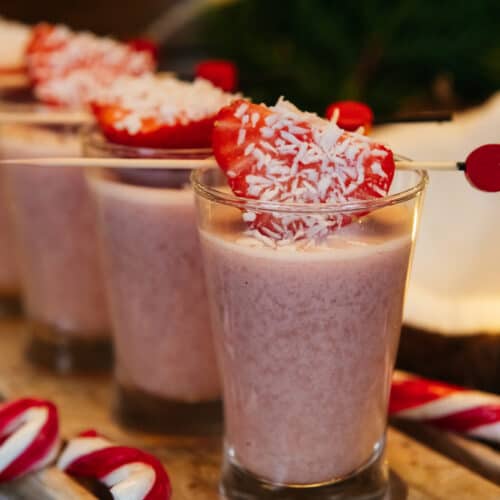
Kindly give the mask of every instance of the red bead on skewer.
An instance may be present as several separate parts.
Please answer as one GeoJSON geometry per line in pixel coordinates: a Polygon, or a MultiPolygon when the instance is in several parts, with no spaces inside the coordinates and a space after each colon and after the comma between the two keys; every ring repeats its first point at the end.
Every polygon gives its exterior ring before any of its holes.
{"type": "Polygon", "coordinates": [[[196,77],[203,78],[210,81],[216,86],[227,92],[232,92],[236,90],[238,85],[238,70],[236,65],[232,62],[227,60],[218,59],[216,60],[206,60],[202,61],[196,66],[195,73],[196,77]]]}

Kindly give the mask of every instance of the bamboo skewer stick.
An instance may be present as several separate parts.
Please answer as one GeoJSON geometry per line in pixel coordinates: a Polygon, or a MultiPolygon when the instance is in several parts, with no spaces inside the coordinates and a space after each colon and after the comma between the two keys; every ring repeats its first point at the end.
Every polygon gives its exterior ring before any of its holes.
{"type": "Polygon", "coordinates": [[[76,125],[88,123],[92,122],[92,116],[84,112],[56,111],[41,109],[40,112],[34,111],[7,111],[9,110],[0,111],[0,124],[53,124],[76,125]]]}
{"type": "Polygon", "coordinates": [[[403,170],[414,170],[416,169],[437,171],[435,170],[444,171],[449,171],[458,170],[465,171],[465,162],[441,161],[422,161],[400,160],[396,160],[396,168],[403,170]]]}
{"type": "Polygon", "coordinates": [[[55,158],[33,158],[23,159],[1,160],[0,165],[23,165],[49,167],[60,167],[91,168],[95,167],[106,168],[153,169],[171,169],[188,170],[196,168],[215,166],[217,165],[215,159],[211,157],[200,159],[167,159],[145,158],[109,158],[57,157],[55,158]]]}
{"type": "MultiPolygon", "coordinates": [[[[467,178],[474,187],[484,192],[500,192],[500,145],[488,144],[477,148],[469,154],[465,162],[445,161],[412,161],[399,155],[395,155],[395,164],[397,169],[402,170],[461,171],[465,172],[467,178]]],[[[217,165],[214,157],[192,158],[110,158],[56,157],[52,158],[5,159],[0,161],[0,165],[26,165],[33,166],[90,168],[94,167],[132,169],[165,169],[188,170],[204,167],[213,167],[217,165]]]]}
{"type": "MultiPolygon", "coordinates": [[[[153,169],[192,169],[196,168],[217,166],[216,160],[212,157],[200,159],[171,159],[149,158],[103,158],[61,157],[53,158],[34,158],[18,159],[0,160],[0,165],[26,165],[50,167],[84,167],[89,168],[93,167],[114,168],[153,169]]],[[[418,169],[427,170],[465,170],[465,164],[461,162],[436,162],[428,161],[424,162],[405,160],[399,160],[395,162],[397,168],[403,170],[414,170],[418,169]]]]}

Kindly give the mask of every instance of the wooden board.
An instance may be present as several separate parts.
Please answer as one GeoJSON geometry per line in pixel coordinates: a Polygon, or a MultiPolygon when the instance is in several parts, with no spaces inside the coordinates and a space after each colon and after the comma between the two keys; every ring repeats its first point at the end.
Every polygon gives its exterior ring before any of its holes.
{"type": "MultiPolygon", "coordinates": [[[[87,428],[95,428],[117,443],[140,447],[158,456],[166,466],[173,482],[174,500],[216,500],[221,451],[220,439],[215,438],[183,438],[145,434],[126,430],[116,425],[111,416],[112,394],[112,382],[109,376],[69,376],[59,377],[33,367],[24,360],[23,351],[26,340],[25,324],[21,321],[0,321],[0,394],[7,398],[32,395],[53,400],[59,406],[63,436],[67,438],[87,428]]],[[[398,498],[412,500],[447,500],[457,498],[464,499],[499,500],[500,488],[463,467],[421,445],[395,429],[390,429],[388,437],[388,458],[391,468],[400,479],[398,498]]],[[[0,487],[0,499],[33,498],[44,500],[63,500],[67,498],[86,500],[92,497],[56,469],[50,469],[10,484],[0,487]],[[74,487],[71,497],[61,492],[74,487]]]]}

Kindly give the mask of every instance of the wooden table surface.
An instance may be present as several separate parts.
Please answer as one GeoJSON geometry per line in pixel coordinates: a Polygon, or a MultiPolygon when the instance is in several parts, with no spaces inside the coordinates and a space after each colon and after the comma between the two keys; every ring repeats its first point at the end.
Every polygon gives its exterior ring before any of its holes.
{"type": "MultiPolygon", "coordinates": [[[[33,367],[24,360],[23,349],[26,342],[26,326],[21,320],[1,320],[0,325],[0,393],[5,399],[31,395],[53,400],[60,410],[61,430],[64,437],[68,438],[87,428],[94,428],[117,443],[140,447],[156,455],[166,466],[172,480],[175,500],[214,500],[218,498],[217,489],[221,450],[219,438],[183,438],[151,435],[128,431],[116,425],[110,415],[113,388],[109,376],[56,376],[33,367]]],[[[500,488],[452,461],[418,443],[395,429],[389,429],[387,455],[391,469],[400,480],[395,481],[397,491],[393,499],[424,500],[489,500],[500,500],[500,488]]],[[[33,498],[40,499],[93,498],[54,468],[44,472],[29,476],[14,483],[0,487],[0,499],[33,498]],[[74,490],[71,496],[67,494],[68,485],[74,490]]]]}

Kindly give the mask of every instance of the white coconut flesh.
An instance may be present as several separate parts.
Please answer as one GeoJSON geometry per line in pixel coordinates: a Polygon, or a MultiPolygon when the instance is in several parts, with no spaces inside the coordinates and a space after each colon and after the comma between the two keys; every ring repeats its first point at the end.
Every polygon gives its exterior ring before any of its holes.
{"type": "MultiPolygon", "coordinates": [[[[459,172],[430,172],[430,181],[425,200],[405,309],[405,324],[418,328],[447,335],[464,335],[482,332],[500,335],[500,196],[495,193],[482,193],[472,188],[459,172]]],[[[414,159],[427,160],[463,160],[472,149],[483,144],[500,142],[500,92],[480,107],[455,116],[451,123],[439,123],[404,124],[379,127],[374,130],[373,137],[389,144],[394,151],[414,159]]]]}

